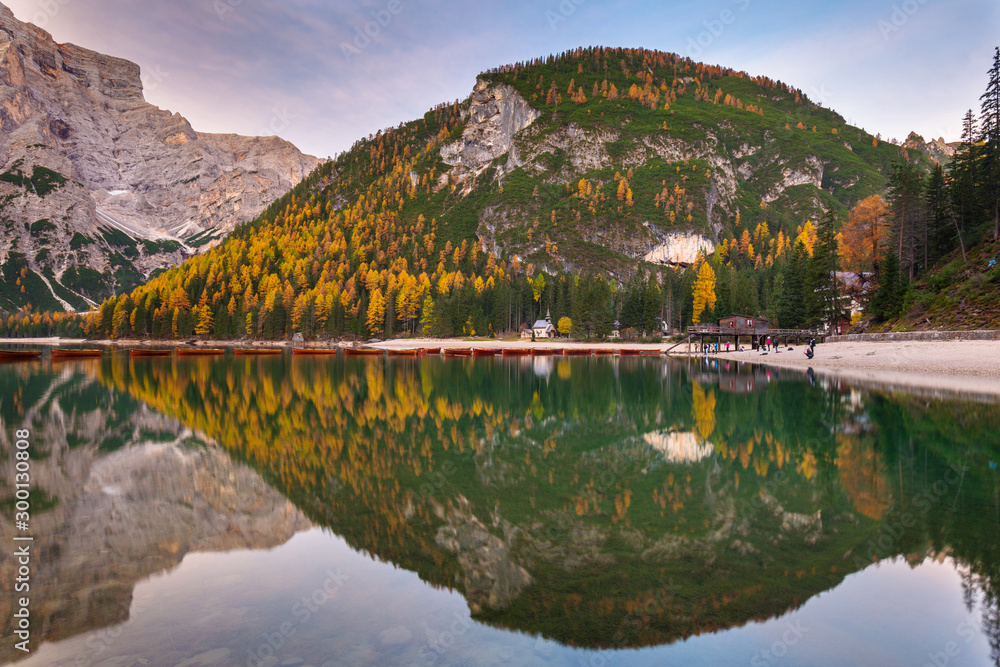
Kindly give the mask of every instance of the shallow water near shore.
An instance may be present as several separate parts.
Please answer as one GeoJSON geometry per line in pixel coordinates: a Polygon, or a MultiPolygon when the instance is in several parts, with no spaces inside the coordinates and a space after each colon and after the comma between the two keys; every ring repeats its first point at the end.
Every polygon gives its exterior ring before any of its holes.
{"type": "MultiPolygon", "coordinates": [[[[0,526],[13,536],[14,430],[29,428],[32,444],[31,654],[14,649],[8,608],[0,661],[29,665],[660,665],[1000,664],[1000,410],[995,402],[921,395],[734,362],[651,358],[304,358],[130,359],[118,353],[95,361],[0,365],[4,465],[0,526]]],[[[0,561],[5,591],[14,576],[10,547],[0,561]]]]}

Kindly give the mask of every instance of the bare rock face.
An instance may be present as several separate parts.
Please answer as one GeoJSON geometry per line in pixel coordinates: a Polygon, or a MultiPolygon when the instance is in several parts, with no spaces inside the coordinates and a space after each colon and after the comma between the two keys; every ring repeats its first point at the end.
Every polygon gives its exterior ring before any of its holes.
{"type": "MultiPolygon", "coordinates": [[[[255,216],[304,177],[321,162],[277,137],[250,137],[197,133],[181,115],[160,109],[144,101],[139,65],[69,44],[56,44],[47,32],[17,20],[6,6],[0,4],[0,223],[7,227],[0,248],[0,265],[13,258],[34,274],[60,284],[47,296],[79,308],[144,280],[154,270],[175,264],[195,251],[184,242],[202,234],[220,236],[255,216]],[[73,270],[64,286],[63,274],[74,267],[88,267],[105,278],[98,287],[78,278],[73,270]],[[42,237],[29,227],[43,218],[56,227],[42,237]]],[[[4,303],[0,297],[0,307],[12,308],[20,303],[4,303]]]]}
{"type": "Polygon", "coordinates": [[[910,150],[917,150],[923,152],[931,159],[943,164],[949,162],[956,152],[957,144],[945,142],[943,136],[926,143],[922,136],[912,131],[903,144],[903,148],[910,150]]]}
{"type": "Polygon", "coordinates": [[[690,265],[696,262],[699,255],[706,257],[712,254],[715,249],[715,244],[711,239],[696,233],[669,233],[662,242],[647,253],[643,258],[647,262],[672,265],[690,265]]]}
{"type": "Polygon", "coordinates": [[[509,153],[514,144],[515,135],[532,124],[541,115],[512,87],[504,84],[491,86],[480,79],[474,88],[467,123],[461,139],[442,147],[440,153],[443,161],[451,166],[462,167],[474,172],[481,170],[496,158],[509,153]]]}
{"type": "Polygon", "coordinates": [[[477,614],[484,609],[503,609],[509,606],[533,580],[526,569],[513,560],[509,542],[489,532],[481,520],[474,515],[467,501],[459,497],[459,507],[448,514],[446,523],[439,528],[435,540],[437,545],[456,554],[461,571],[456,576],[472,612],[477,614]]]}

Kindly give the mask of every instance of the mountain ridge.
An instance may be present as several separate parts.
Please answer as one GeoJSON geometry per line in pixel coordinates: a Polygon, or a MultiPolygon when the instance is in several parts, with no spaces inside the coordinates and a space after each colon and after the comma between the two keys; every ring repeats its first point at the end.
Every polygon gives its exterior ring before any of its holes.
{"type": "Polygon", "coordinates": [[[878,140],[784,83],[656,51],[592,47],[481,73],[469,98],[433,108],[424,117],[371,135],[320,168],[250,223],[240,226],[224,245],[150,282],[127,298],[106,302],[91,324],[96,335],[285,337],[301,330],[308,335],[385,334],[404,331],[446,335],[515,330],[550,306],[555,319],[572,314],[589,322],[581,331],[609,333],[612,320],[649,332],[655,313],[680,327],[691,321],[691,279],[645,257],[684,267],[721,244],[745,285],[724,284],[723,308],[775,312],[774,276],[800,240],[811,256],[818,218],[831,214],[842,219],[857,201],[885,190],[889,168],[902,160],[923,164],[926,158],[878,140]],[[599,278],[592,286],[613,311],[574,305],[583,274],[599,278]],[[632,308],[622,286],[653,272],[647,306],[632,308]],[[131,311],[142,326],[131,326],[131,311]]]}
{"type": "Polygon", "coordinates": [[[0,219],[7,233],[0,245],[0,269],[11,284],[0,292],[0,307],[11,311],[29,303],[40,309],[84,309],[113,294],[134,288],[156,271],[172,266],[233,229],[238,222],[252,219],[272,201],[296,184],[321,161],[306,155],[281,138],[197,133],[183,116],[146,103],[138,64],[71,44],[57,44],[46,30],[18,21],[9,9],[0,3],[0,219]],[[46,182],[40,192],[38,178],[46,182]]]}

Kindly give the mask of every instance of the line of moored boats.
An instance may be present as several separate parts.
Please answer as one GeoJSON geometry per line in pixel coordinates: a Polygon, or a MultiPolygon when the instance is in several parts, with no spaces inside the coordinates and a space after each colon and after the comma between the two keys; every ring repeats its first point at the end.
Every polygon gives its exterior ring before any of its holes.
{"type": "MultiPolygon", "coordinates": [[[[332,356],[342,353],[346,356],[365,356],[420,357],[431,355],[442,355],[448,357],[483,357],[606,356],[660,356],[660,350],[625,348],[589,348],[572,346],[564,348],[465,348],[451,347],[388,349],[359,347],[309,348],[292,348],[292,356],[332,356]]],[[[41,359],[44,352],[48,351],[53,361],[95,358],[101,358],[106,351],[102,349],[64,348],[50,348],[45,350],[0,349],[0,361],[27,361],[41,359]]],[[[168,357],[174,354],[179,357],[200,357],[223,356],[229,351],[225,348],[209,348],[179,347],[175,348],[132,348],[128,350],[130,358],[145,358],[168,357]]],[[[281,348],[230,348],[235,356],[278,356],[286,351],[281,348]]]]}

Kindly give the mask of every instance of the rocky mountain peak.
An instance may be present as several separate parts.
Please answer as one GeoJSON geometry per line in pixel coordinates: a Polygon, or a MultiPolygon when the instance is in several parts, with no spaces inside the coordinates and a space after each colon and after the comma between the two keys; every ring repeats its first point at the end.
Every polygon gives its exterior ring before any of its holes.
{"type": "Polygon", "coordinates": [[[232,230],[238,223],[255,218],[264,208],[302,180],[320,161],[280,138],[198,133],[183,116],[146,103],[138,64],[70,44],[58,44],[47,31],[18,20],[7,7],[0,7],[0,200],[0,225],[6,228],[0,243],[0,270],[11,284],[0,290],[0,308],[9,310],[31,302],[37,309],[85,308],[116,292],[124,291],[144,281],[152,272],[177,263],[232,230]]]}

